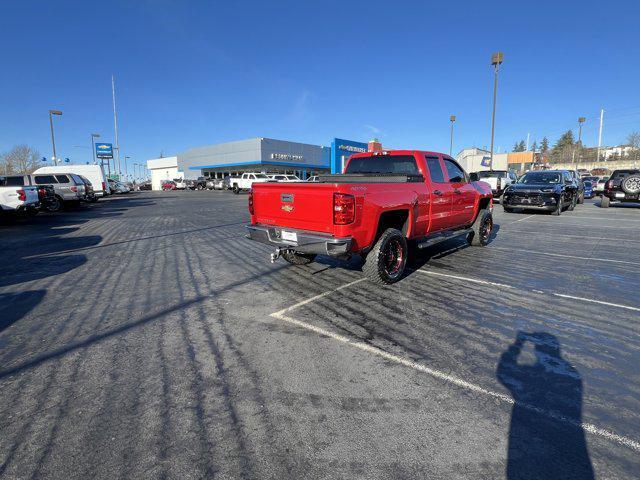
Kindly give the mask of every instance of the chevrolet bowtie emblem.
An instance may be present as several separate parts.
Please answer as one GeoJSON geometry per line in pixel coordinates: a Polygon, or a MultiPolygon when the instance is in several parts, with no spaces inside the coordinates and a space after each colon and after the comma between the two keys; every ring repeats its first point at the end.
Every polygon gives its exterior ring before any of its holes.
{"type": "Polygon", "coordinates": [[[286,205],[282,205],[281,208],[283,211],[290,212],[294,210],[294,206],[293,205],[285,204],[286,205]]]}

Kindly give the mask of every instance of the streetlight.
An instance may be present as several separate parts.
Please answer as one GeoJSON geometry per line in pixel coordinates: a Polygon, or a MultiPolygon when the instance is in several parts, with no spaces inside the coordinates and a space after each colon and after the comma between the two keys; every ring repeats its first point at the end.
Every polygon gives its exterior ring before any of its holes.
{"type": "Polygon", "coordinates": [[[585,117],[580,117],[578,118],[579,128],[579,136],[578,143],[574,147],[572,151],[572,163],[575,163],[575,167],[577,171],[578,158],[577,160],[576,156],[576,148],[580,148],[581,150],[581,138],[582,126],[586,119],[585,117]]]}
{"type": "Polygon", "coordinates": [[[54,164],[57,165],[58,161],[56,153],[55,141],[54,132],[53,119],[53,115],[57,115],[61,116],[62,115],[62,111],[58,110],[49,110],[51,135],[53,151],[53,156],[54,164]]]}
{"type": "Polygon", "coordinates": [[[91,135],[92,153],[94,166],[97,162],[95,154],[95,138],[100,138],[100,135],[96,133],[92,133],[91,135]]]}
{"type": "Polygon", "coordinates": [[[456,117],[455,115],[451,115],[450,118],[451,125],[450,142],[450,150],[449,155],[452,156],[453,142],[454,126],[455,120],[456,122],[456,117]]]}
{"type": "Polygon", "coordinates": [[[497,52],[492,54],[491,63],[494,67],[494,81],[493,104],[491,138],[490,163],[490,170],[493,170],[494,144],[495,122],[496,107],[497,99],[497,95],[498,75],[499,67],[503,61],[503,52],[497,52]]]}

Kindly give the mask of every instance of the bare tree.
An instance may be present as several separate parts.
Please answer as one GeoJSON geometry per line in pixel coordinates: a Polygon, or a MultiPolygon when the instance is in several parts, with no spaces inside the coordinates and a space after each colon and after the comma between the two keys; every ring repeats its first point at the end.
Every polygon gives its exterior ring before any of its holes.
{"type": "Polygon", "coordinates": [[[2,155],[2,162],[3,164],[0,169],[4,174],[25,173],[30,173],[39,167],[40,159],[40,154],[36,149],[25,144],[14,146],[10,151],[2,155]]]}
{"type": "Polygon", "coordinates": [[[634,131],[629,134],[627,138],[627,143],[632,149],[633,154],[636,161],[640,156],[640,132],[634,131]]]}

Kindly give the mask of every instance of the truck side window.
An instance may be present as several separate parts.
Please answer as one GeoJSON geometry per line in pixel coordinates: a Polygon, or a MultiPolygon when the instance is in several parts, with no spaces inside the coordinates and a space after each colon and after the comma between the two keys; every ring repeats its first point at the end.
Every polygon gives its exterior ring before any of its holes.
{"type": "Polygon", "coordinates": [[[56,184],[58,183],[56,179],[55,179],[53,175],[42,175],[40,176],[36,176],[35,178],[35,182],[37,185],[50,184],[56,184]]]}
{"type": "Polygon", "coordinates": [[[440,183],[444,183],[444,177],[440,162],[438,157],[426,157],[427,166],[429,170],[430,177],[432,182],[440,183]]]}
{"type": "Polygon", "coordinates": [[[456,163],[449,159],[445,158],[444,161],[447,171],[450,183],[460,183],[465,181],[465,174],[463,170],[456,163]]]}

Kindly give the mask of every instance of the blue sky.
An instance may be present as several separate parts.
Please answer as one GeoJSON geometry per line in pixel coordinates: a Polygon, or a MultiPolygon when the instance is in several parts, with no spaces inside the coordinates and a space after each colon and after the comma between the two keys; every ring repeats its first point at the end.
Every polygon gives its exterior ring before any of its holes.
{"type": "Polygon", "coordinates": [[[93,2],[4,0],[0,20],[3,67],[0,77],[0,153],[19,143],[28,143],[50,157],[51,149],[47,110],[54,107],[65,112],[55,123],[58,154],[79,163],[89,160],[90,132],[99,132],[105,142],[113,140],[110,76],[116,75],[121,150],[136,162],[181,151],[189,147],[260,136],[327,145],[334,136],[365,141],[377,135],[386,146],[449,151],[449,114],[457,114],[455,147],[489,145],[493,72],[488,62],[493,51],[502,50],[506,56],[500,77],[495,146],[504,150],[530,133],[532,141],[547,135],[552,143],[582,115],[588,118],[583,135],[586,145],[596,144],[599,108],[605,108],[604,144],[621,143],[631,130],[640,130],[640,1],[525,2],[431,1],[408,2],[288,1],[251,2],[147,1],[105,1],[92,8],[93,2]]]}

